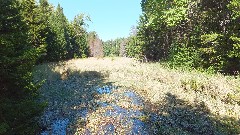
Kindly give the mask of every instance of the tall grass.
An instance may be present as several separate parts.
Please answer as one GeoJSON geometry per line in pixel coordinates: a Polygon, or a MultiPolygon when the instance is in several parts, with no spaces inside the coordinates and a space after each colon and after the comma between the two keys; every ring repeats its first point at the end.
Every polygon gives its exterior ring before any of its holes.
{"type": "Polygon", "coordinates": [[[65,72],[86,72],[93,71],[104,75],[103,81],[107,83],[111,82],[113,85],[120,86],[127,89],[131,89],[139,94],[144,100],[146,113],[150,113],[154,111],[164,118],[164,120],[155,123],[155,126],[159,128],[159,132],[169,134],[174,133],[185,134],[240,134],[240,122],[239,124],[240,116],[240,84],[239,77],[235,77],[227,76],[194,70],[172,69],[166,66],[166,64],[156,63],[141,63],[133,59],[127,58],[113,58],[102,58],[98,59],[94,58],[70,60],[62,63],[54,64],[46,64],[38,66],[37,71],[41,71],[47,67],[52,71],[49,73],[36,72],[36,78],[45,78],[48,80],[54,80],[58,75],[63,76],[65,72]]]}

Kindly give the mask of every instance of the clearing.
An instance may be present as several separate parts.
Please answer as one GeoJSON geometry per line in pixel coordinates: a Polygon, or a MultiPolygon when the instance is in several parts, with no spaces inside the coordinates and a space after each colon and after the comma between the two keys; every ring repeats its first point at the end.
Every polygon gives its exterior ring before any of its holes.
{"type": "Polygon", "coordinates": [[[133,59],[127,58],[89,58],[87,59],[75,59],[63,62],[43,64],[36,67],[35,74],[35,81],[46,79],[40,90],[42,97],[41,99],[47,101],[48,105],[44,112],[40,122],[42,128],[41,135],[56,134],[147,134],[240,134],[240,95],[240,83],[239,78],[227,77],[219,74],[213,75],[196,71],[183,71],[170,69],[163,66],[159,63],[141,63],[133,59]]]}

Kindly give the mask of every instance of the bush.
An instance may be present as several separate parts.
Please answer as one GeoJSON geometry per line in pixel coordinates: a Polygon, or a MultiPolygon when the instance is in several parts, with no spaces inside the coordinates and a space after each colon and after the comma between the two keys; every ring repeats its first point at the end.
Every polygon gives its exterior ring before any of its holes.
{"type": "Polygon", "coordinates": [[[196,48],[192,47],[182,47],[185,45],[179,44],[174,44],[171,48],[169,62],[170,66],[173,67],[177,66],[178,67],[198,67],[201,60],[199,51],[196,48]]]}

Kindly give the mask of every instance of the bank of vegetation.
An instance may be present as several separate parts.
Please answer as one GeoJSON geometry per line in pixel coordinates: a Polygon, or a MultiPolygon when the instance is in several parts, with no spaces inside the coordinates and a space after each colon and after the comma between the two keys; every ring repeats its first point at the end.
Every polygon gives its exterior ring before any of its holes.
{"type": "MultiPolygon", "coordinates": [[[[119,39],[115,40],[111,47],[114,53],[117,48],[119,52],[114,54],[121,57],[120,52],[124,52],[126,56],[141,59],[147,61],[166,61],[173,67],[189,67],[197,69],[206,69],[218,72],[230,74],[238,74],[240,68],[239,39],[240,35],[239,31],[240,13],[240,2],[236,0],[217,0],[219,1],[195,0],[142,0],[141,4],[142,6],[142,14],[139,19],[138,25],[132,28],[130,36],[119,43],[119,39]],[[126,51],[122,51],[123,47],[126,51]]],[[[107,47],[109,43],[105,42],[107,47]]],[[[109,52],[108,48],[105,52],[109,52]]],[[[106,53],[107,56],[110,53],[106,53]]]]}

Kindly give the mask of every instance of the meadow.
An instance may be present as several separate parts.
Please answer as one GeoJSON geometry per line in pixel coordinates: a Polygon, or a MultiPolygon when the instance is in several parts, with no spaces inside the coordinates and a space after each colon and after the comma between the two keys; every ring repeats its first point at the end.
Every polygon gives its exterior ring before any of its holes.
{"type": "MultiPolygon", "coordinates": [[[[239,120],[240,116],[240,86],[239,77],[229,76],[225,76],[221,74],[211,74],[195,70],[171,69],[164,64],[160,63],[142,63],[134,59],[128,58],[113,57],[111,58],[97,58],[75,59],[54,63],[41,64],[36,67],[34,74],[34,81],[46,79],[43,85],[40,89],[41,99],[47,101],[48,105],[41,120],[42,128],[51,132],[51,123],[58,118],[68,118],[68,123],[65,130],[69,134],[85,134],[87,128],[93,133],[97,132],[96,124],[104,125],[103,123],[107,118],[100,115],[105,109],[110,109],[107,107],[99,106],[99,101],[103,102],[116,104],[122,108],[134,108],[129,99],[113,97],[114,93],[120,93],[123,91],[128,91],[133,92],[141,98],[143,105],[137,106],[137,110],[144,114],[137,118],[147,125],[150,134],[240,134],[240,124],[239,120]],[[104,87],[114,87],[114,91],[107,93],[100,93],[96,89],[104,87]]],[[[113,133],[123,133],[128,131],[126,127],[115,127],[113,133]]],[[[121,122],[120,117],[117,122],[121,122]]],[[[108,119],[108,123],[113,121],[108,119]]]]}

